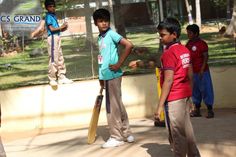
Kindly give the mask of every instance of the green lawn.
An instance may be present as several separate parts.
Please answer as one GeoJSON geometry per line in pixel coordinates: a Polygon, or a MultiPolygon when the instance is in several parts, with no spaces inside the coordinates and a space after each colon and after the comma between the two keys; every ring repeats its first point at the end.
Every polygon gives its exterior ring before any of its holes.
{"type": "MultiPolygon", "coordinates": [[[[46,41],[39,40],[33,41],[28,44],[25,49],[25,52],[19,54],[15,56],[4,57],[0,57],[0,90],[1,90],[23,86],[33,85],[44,84],[48,82],[47,76],[48,60],[48,56],[46,50],[46,41]],[[39,47],[41,47],[45,52],[43,56],[32,58],[28,55],[32,50],[39,47]]],[[[67,76],[75,80],[84,79],[89,79],[93,78],[97,76],[97,68],[96,57],[98,52],[96,46],[94,46],[93,51],[91,53],[90,46],[87,49],[85,46],[85,39],[81,37],[79,38],[72,38],[68,37],[62,39],[62,46],[66,64],[67,70],[67,76]],[[94,73],[92,71],[92,61],[93,65],[94,73]],[[93,55],[93,61],[91,60],[93,55]]],[[[216,66],[236,64],[236,56],[235,47],[233,39],[221,37],[216,33],[205,33],[201,35],[209,44],[209,56],[210,54],[209,62],[211,66],[216,66]]],[[[123,67],[124,71],[129,74],[136,73],[140,73],[153,72],[153,69],[144,69],[132,70],[127,67],[129,61],[138,59],[145,60],[145,61],[153,58],[157,59],[160,54],[161,53],[157,51],[159,46],[156,32],[152,31],[148,32],[135,32],[127,34],[128,39],[131,40],[136,47],[147,47],[148,51],[142,55],[138,55],[134,53],[131,54],[125,63],[123,67]]],[[[187,40],[186,34],[182,34],[181,39],[182,43],[185,44],[187,40]]]]}

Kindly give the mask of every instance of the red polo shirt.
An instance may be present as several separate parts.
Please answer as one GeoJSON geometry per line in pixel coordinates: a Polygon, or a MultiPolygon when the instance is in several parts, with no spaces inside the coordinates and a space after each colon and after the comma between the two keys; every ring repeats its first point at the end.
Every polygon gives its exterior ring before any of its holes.
{"type": "Polygon", "coordinates": [[[189,97],[193,94],[192,93],[188,76],[188,70],[190,63],[191,59],[190,58],[190,53],[188,49],[186,47],[179,43],[173,43],[165,48],[163,53],[161,57],[161,61],[162,65],[161,70],[161,87],[163,83],[165,78],[164,77],[164,71],[167,70],[173,70],[174,72],[174,78],[172,86],[170,92],[168,96],[167,101],[172,101],[184,98],[189,97]]]}
{"type": "MultiPolygon", "coordinates": [[[[195,73],[199,73],[203,64],[204,59],[204,55],[203,55],[205,52],[208,53],[208,46],[206,42],[199,38],[195,38],[197,39],[189,40],[188,43],[187,42],[186,46],[189,50],[191,53],[192,64],[193,68],[193,72],[195,73]]],[[[210,70],[209,69],[208,64],[206,64],[204,71],[210,70]]]]}

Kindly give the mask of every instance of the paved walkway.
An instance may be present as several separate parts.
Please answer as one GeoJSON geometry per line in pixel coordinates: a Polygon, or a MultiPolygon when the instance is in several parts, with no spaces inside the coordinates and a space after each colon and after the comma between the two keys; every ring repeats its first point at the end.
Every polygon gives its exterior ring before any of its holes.
{"type": "MultiPolygon", "coordinates": [[[[5,149],[8,157],[105,157],[171,157],[173,156],[167,140],[167,136],[165,128],[158,128],[153,126],[153,121],[149,119],[144,118],[142,119],[136,119],[130,120],[131,125],[136,141],[135,143],[131,144],[126,143],[125,145],[116,148],[108,149],[101,149],[100,146],[108,137],[107,126],[105,125],[99,126],[98,131],[98,138],[94,144],[90,145],[86,144],[87,128],[68,129],[63,131],[54,131],[49,133],[37,134],[36,135],[22,138],[7,140],[7,138],[2,135],[5,149]]],[[[236,157],[236,109],[225,109],[223,110],[216,110],[216,117],[213,119],[207,119],[203,117],[197,118],[192,118],[192,122],[193,124],[198,146],[203,157],[236,157]]]]}

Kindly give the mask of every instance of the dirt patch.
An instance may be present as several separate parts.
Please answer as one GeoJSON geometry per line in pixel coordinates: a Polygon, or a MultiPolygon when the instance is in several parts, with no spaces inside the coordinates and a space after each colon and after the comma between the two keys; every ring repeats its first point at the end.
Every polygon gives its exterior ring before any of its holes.
{"type": "Polygon", "coordinates": [[[210,32],[208,33],[213,32],[219,32],[219,30],[217,26],[212,26],[202,25],[201,29],[201,33],[207,33],[210,32]]]}
{"type": "Polygon", "coordinates": [[[1,57],[14,56],[18,54],[18,52],[17,51],[13,51],[11,52],[5,53],[5,52],[0,54],[0,58],[1,57]]]}

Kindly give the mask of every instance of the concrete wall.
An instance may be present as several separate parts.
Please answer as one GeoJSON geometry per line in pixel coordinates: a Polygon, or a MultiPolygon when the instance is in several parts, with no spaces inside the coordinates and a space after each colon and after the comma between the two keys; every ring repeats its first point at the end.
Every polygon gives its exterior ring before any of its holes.
{"type": "MultiPolygon", "coordinates": [[[[21,88],[8,90],[0,91],[0,101],[2,109],[2,130],[5,131],[27,130],[58,127],[82,126],[87,127],[89,123],[96,95],[98,94],[99,88],[98,80],[91,80],[89,81],[80,81],[67,85],[59,85],[57,89],[53,89],[48,85],[44,85],[21,88]]],[[[153,112],[155,109],[157,99],[156,79],[155,74],[149,74],[145,75],[141,75],[127,76],[123,77],[122,88],[122,92],[123,100],[130,118],[137,118],[145,116],[152,116],[153,112]]],[[[235,99],[236,87],[235,80],[236,76],[235,67],[222,67],[220,68],[211,68],[211,72],[213,80],[215,95],[215,108],[236,108],[235,99]]],[[[106,123],[106,116],[104,108],[105,105],[103,101],[103,106],[101,112],[99,123],[106,123]]]]}

